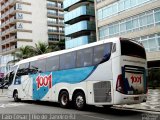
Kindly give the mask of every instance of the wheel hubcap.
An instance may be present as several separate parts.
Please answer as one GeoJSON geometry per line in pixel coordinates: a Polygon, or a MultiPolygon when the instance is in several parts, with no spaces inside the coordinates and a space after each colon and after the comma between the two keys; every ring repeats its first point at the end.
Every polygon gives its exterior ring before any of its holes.
{"type": "Polygon", "coordinates": [[[67,105],[68,101],[68,99],[66,95],[62,95],[61,102],[63,105],[67,105]]]}
{"type": "Polygon", "coordinates": [[[84,100],[82,96],[78,96],[76,99],[77,108],[78,107],[82,107],[84,103],[84,100]]]}
{"type": "Polygon", "coordinates": [[[15,93],[14,98],[15,100],[18,99],[18,93],[15,93]]]}

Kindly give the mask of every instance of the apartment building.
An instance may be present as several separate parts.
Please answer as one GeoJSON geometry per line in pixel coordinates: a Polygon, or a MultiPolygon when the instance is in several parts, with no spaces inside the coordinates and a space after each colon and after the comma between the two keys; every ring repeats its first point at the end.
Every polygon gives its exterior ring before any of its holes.
{"type": "Polygon", "coordinates": [[[134,39],[141,42],[144,46],[147,52],[148,67],[160,67],[160,1],[158,0],[95,0],[96,23],[97,36],[97,40],[101,40],[117,36],[125,37],[134,39]]]}
{"type": "Polygon", "coordinates": [[[7,64],[8,62],[14,59],[14,58],[11,54],[15,52],[16,50],[22,46],[29,45],[30,45],[34,46],[37,42],[41,41],[46,42],[50,44],[52,44],[62,39],[64,39],[64,27],[63,23],[64,19],[63,14],[63,0],[0,0],[1,22],[1,33],[0,48],[1,60],[0,69],[1,67],[0,72],[4,73],[8,71],[10,66],[10,65],[7,64]]]}
{"type": "Polygon", "coordinates": [[[65,44],[65,48],[67,49],[75,47],[86,44],[96,41],[96,32],[95,21],[94,4],[94,0],[64,0],[64,2],[63,2],[65,14],[64,13],[65,31],[65,38],[66,36],[65,44]]]}

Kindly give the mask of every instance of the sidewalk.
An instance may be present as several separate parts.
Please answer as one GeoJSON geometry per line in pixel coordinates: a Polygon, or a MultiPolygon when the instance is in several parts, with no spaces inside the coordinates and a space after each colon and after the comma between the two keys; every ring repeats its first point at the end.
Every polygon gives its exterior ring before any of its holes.
{"type": "Polygon", "coordinates": [[[149,89],[148,93],[147,100],[146,102],[140,104],[128,105],[119,105],[115,107],[122,108],[133,109],[140,110],[151,111],[156,112],[160,112],[160,89],[149,89]]]}

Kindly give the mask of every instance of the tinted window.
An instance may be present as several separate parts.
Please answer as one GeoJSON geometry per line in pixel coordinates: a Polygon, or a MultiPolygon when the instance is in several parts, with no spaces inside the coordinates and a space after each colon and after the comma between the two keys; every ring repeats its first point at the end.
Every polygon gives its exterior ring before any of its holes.
{"type": "Polygon", "coordinates": [[[76,52],[72,52],[70,53],[65,54],[61,55],[60,56],[60,69],[65,69],[74,68],[75,67],[76,59],[76,52]]]}
{"type": "Polygon", "coordinates": [[[121,40],[121,55],[125,55],[129,56],[138,57],[146,59],[146,55],[145,50],[142,46],[138,45],[138,44],[128,40],[121,40]]]}
{"type": "Polygon", "coordinates": [[[47,58],[46,61],[46,71],[55,71],[59,69],[59,56],[55,56],[53,57],[47,58]]]}
{"type": "Polygon", "coordinates": [[[17,70],[17,75],[15,76],[19,77],[23,75],[28,75],[28,73],[29,63],[27,63],[19,65],[18,72],[17,70]]]}
{"type": "Polygon", "coordinates": [[[94,55],[93,64],[98,64],[109,60],[111,53],[112,43],[108,43],[94,47],[94,55]]]}
{"type": "Polygon", "coordinates": [[[30,64],[30,71],[34,72],[32,73],[41,72],[45,72],[45,69],[46,59],[39,59],[41,60],[32,61],[30,64]]]}
{"type": "Polygon", "coordinates": [[[93,53],[93,48],[88,48],[86,49],[85,49],[77,51],[77,67],[81,67],[90,66],[92,65],[93,53]]]}

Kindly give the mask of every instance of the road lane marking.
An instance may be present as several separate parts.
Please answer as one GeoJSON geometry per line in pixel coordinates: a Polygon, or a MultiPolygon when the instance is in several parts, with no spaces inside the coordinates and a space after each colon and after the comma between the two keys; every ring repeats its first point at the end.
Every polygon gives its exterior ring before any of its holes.
{"type": "Polygon", "coordinates": [[[10,103],[6,104],[0,104],[0,108],[3,108],[14,107],[26,105],[27,104],[17,103],[10,103]]]}
{"type": "Polygon", "coordinates": [[[104,120],[111,120],[109,119],[104,118],[100,117],[97,117],[89,115],[82,115],[80,116],[84,116],[97,119],[104,120]]]}

